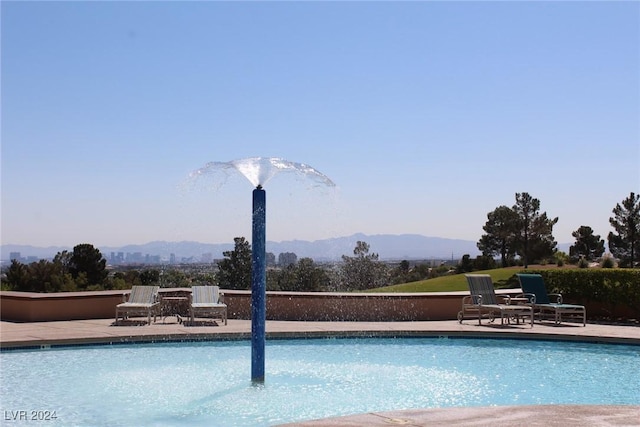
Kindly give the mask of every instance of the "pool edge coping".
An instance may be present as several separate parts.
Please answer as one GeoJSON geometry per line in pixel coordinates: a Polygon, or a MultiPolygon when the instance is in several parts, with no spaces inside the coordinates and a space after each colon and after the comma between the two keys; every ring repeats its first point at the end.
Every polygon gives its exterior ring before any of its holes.
{"type": "MultiPolygon", "coordinates": [[[[512,339],[532,341],[578,342],[594,344],[608,344],[640,346],[640,339],[631,337],[607,336],[593,334],[589,335],[562,334],[552,333],[530,333],[514,331],[459,331],[447,330],[431,331],[406,329],[408,330],[352,330],[330,331],[274,331],[266,333],[266,339],[271,341],[291,339],[354,338],[429,338],[512,339]]],[[[251,340],[251,332],[216,332],[206,333],[198,332],[189,334],[169,333],[160,333],[156,334],[89,337],[75,338],[41,339],[30,339],[18,341],[0,342],[0,352],[88,346],[95,345],[119,345],[172,343],[191,342],[218,342],[251,340]]]]}

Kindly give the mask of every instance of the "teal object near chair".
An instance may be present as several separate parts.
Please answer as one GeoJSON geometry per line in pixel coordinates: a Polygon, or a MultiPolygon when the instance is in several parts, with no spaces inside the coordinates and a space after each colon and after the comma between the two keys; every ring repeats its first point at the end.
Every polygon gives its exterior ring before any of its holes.
{"type": "Polygon", "coordinates": [[[530,303],[541,319],[545,317],[552,317],[556,325],[562,324],[562,318],[563,314],[575,318],[581,318],[584,327],[586,324],[586,308],[581,305],[563,303],[562,294],[548,294],[546,288],[543,277],[539,274],[517,274],[524,296],[530,299],[530,303]],[[552,302],[551,297],[555,297],[557,302],[552,302]]]}

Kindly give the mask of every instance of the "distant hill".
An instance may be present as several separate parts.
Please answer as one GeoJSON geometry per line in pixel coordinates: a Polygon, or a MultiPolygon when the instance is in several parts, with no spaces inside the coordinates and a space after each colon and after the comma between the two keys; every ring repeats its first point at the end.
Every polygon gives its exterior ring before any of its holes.
{"type": "MultiPolygon", "coordinates": [[[[370,246],[371,252],[379,253],[380,259],[390,260],[397,259],[441,259],[460,258],[464,253],[473,256],[480,254],[474,241],[422,236],[414,234],[392,235],[367,235],[359,233],[350,236],[311,241],[295,240],[278,242],[268,241],[266,245],[267,252],[271,252],[277,255],[286,252],[293,252],[299,257],[309,257],[319,261],[340,259],[342,255],[352,255],[357,241],[366,241],[370,246]]],[[[155,241],[144,244],[118,247],[97,246],[104,256],[108,257],[113,252],[135,253],[137,252],[167,259],[173,253],[178,259],[193,257],[198,259],[204,254],[210,253],[215,258],[223,258],[222,252],[233,249],[233,243],[212,244],[189,241],[175,242],[155,241]]],[[[11,252],[20,252],[21,257],[53,258],[55,254],[64,250],[73,251],[72,247],[55,246],[41,247],[8,244],[1,246],[0,259],[8,261],[11,252]]]]}
{"type": "MultiPolygon", "coordinates": [[[[460,259],[464,253],[474,257],[480,254],[475,241],[434,237],[413,234],[391,235],[387,234],[369,235],[359,233],[349,236],[312,241],[295,240],[278,242],[267,241],[266,250],[277,255],[286,252],[294,252],[299,258],[310,257],[317,261],[339,260],[342,255],[352,256],[357,241],[366,241],[370,246],[370,251],[379,254],[381,260],[442,259],[460,259]]],[[[192,257],[198,261],[203,254],[210,254],[215,258],[223,258],[223,251],[233,250],[233,243],[212,244],[189,241],[175,242],[155,241],[144,244],[115,247],[97,246],[104,256],[108,258],[112,252],[139,253],[143,255],[159,256],[167,261],[172,253],[179,259],[192,257]]],[[[33,257],[48,259],[53,258],[55,254],[64,250],[73,251],[73,247],[40,247],[7,244],[0,247],[0,259],[8,262],[11,252],[20,252],[22,258],[33,257]]],[[[568,252],[569,244],[558,244],[559,249],[568,252]]]]}
{"type": "Polygon", "coordinates": [[[377,235],[367,235],[359,233],[350,236],[314,241],[299,241],[267,242],[267,251],[277,254],[283,252],[294,252],[299,257],[310,257],[316,260],[328,260],[339,259],[343,255],[352,255],[357,241],[366,241],[370,246],[370,251],[378,254],[382,260],[423,259],[449,259],[453,256],[457,259],[467,253],[473,256],[480,254],[476,246],[476,242],[472,241],[423,236],[414,234],[392,235],[385,234],[377,235]]]}

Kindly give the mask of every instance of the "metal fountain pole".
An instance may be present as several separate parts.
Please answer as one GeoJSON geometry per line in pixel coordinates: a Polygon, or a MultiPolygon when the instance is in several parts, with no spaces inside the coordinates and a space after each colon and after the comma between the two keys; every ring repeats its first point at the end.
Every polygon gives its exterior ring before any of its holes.
{"type": "Polygon", "coordinates": [[[252,374],[252,384],[264,384],[265,368],[265,350],[266,298],[266,245],[265,241],[266,219],[266,193],[259,184],[253,191],[252,241],[252,296],[251,303],[252,313],[251,317],[252,321],[252,364],[251,368],[252,374]]]}

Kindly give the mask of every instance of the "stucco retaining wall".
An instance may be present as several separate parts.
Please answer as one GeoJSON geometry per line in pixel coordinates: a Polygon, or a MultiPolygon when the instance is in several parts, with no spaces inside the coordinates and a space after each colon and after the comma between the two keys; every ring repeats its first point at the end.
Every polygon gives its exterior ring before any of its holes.
{"type": "MultiPolygon", "coordinates": [[[[267,292],[267,320],[338,321],[399,321],[454,320],[461,307],[461,298],[469,292],[431,293],[345,293],[267,292]]],[[[0,319],[10,321],[30,322],[110,318],[115,317],[115,306],[123,301],[123,295],[129,291],[108,291],[53,293],[38,293],[3,291],[0,294],[0,319]]],[[[224,301],[228,306],[228,317],[238,319],[251,319],[251,292],[224,290],[224,301]]],[[[623,317],[628,314],[625,306],[618,306],[613,312],[611,307],[604,308],[597,304],[586,304],[588,316],[605,315],[623,317]]],[[[160,290],[161,296],[188,296],[190,292],[189,288],[165,288],[160,290]]],[[[177,306],[181,314],[186,316],[188,307],[185,300],[177,306]]],[[[496,290],[497,293],[516,295],[520,290],[518,289],[496,290]]]]}
{"type": "MultiPolygon", "coordinates": [[[[274,320],[380,321],[433,320],[455,319],[461,304],[461,299],[465,292],[451,293],[378,294],[364,293],[314,293],[292,292],[267,292],[267,319],[274,320]]],[[[123,295],[127,291],[108,291],[53,293],[38,293],[3,291],[0,295],[0,318],[3,320],[27,322],[105,318],[115,317],[115,306],[123,301],[123,295]]],[[[249,319],[251,312],[251,292],[224,290],[224,301],[228,306],[228,318],[249,319]]],[[[167,288],[160,291],[162,296],[189,296],[189,288],[167,288]]]]}

